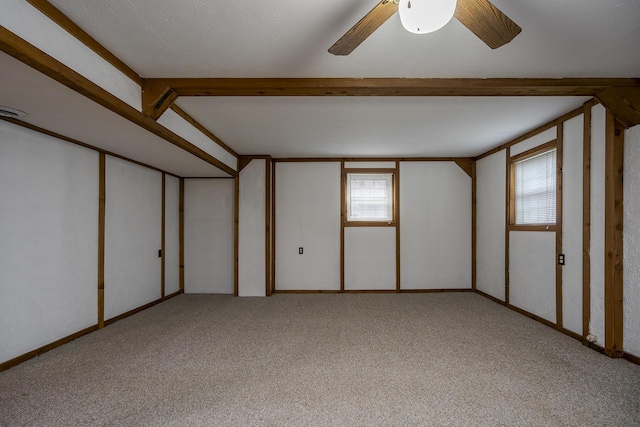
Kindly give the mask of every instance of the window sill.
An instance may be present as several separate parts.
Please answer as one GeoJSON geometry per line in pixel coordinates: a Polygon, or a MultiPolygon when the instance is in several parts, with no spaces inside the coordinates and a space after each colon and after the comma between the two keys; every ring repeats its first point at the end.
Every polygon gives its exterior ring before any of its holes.
{"type": "Polygon", "coordinates": [[[541,225],[520,225],[510,224],[507,228],[508,231],[544,231],[548,232],[557,230],[557,224],[541,225]]]}
{"type": "Polygon", "coordinates": [[[343,222],[345,227],[394,227],[398,224],[394,221],[390,222],[382,221],[351,221],[347,222],[343,222]]]}

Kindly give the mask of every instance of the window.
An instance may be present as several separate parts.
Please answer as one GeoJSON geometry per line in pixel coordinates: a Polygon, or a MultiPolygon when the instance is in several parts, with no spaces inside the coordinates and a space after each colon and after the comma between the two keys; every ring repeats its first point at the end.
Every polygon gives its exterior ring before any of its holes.
{"type": "Polygon", "coordinates": [[[348,172],[346,175],[346,209],[347,213],[346,222],[381,222],[390,223],[394,221],[393,184],[393,172],[348,172]]]}
{"type": "Polygon", "coordinates": [[[513,202],[512,225],[556,225],[556,178],[557,174],[556,161],[556,147],[542,152],[535,153],[524,158],[513,161],[512,166],[512,198],[513,202]]]}

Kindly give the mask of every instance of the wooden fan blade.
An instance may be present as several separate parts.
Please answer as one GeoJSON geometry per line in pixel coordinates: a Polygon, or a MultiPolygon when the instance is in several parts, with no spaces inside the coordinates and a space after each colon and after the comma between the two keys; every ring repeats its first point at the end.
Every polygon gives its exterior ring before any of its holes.
{"type": "Polygon", "coordinates": [[[508,43],[520,33],[522,29],[513,21],[491,3],[487,0],[458,0],[454,16],[486,44],[493,49],[497,48],[508,43]]]}
{"type": "Polygon", "coordinates": [[[335,55],[348,55],[356,48],[379,27],[398,11],[398,5],[391,0],[382,0],[366,15],[339,39],[334,45],[330,47],[328,51],[335,55]]]}

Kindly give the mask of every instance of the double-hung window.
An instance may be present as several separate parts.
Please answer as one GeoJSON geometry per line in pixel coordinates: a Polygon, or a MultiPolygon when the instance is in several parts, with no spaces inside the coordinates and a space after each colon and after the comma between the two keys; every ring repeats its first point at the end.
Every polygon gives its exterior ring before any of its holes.
{"type": "Polygon", "coordinates": [[[354,226],[357,223],[379,223],[389,224],[394,222],[394,213],[395,209],[394,196],[394,172],[385,172],[355,171],[346,173],[346,190],[345,194],[346,198],[345,202],[346,206],[346,223],[352,223],[354,226]]]}
{"type": "Polygon", "coordinates": [[[556,224],[556,193],[557,163],[556,159],[557,153],[555,146],[522,157],[513,159],[511,165],[511,198],[513,206],[511,208],[511,224],[517,226],[551,226],[556,224]]]}

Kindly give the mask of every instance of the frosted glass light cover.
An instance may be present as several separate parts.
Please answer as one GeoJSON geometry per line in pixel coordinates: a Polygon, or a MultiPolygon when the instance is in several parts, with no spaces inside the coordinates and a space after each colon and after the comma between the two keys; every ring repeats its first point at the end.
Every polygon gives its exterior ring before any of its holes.
{"type": "Polygon", "coordinates": [[[453,16],[455,11],[457,0],[399,0],[399,13],[402,24],[407,31],[417,34],[423,34],[432,32],[441,28],[449,22],[453,16]]]}

